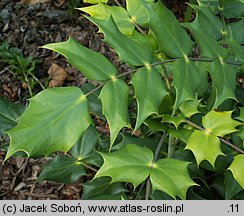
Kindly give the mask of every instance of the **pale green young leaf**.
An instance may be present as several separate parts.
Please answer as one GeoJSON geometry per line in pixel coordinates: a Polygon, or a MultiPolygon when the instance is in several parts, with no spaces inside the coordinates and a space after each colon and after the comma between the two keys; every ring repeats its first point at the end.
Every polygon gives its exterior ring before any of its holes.
{"type": "Polygon", "coordinates": [[[171,123],[175,126],[176,130],[178,128],[181,123],[185,121],[183,116],[179,115],[175,116],[173,116],[169,114],[164,114],[160,117],[164,118],[162,120],[162,122],[171,123]]]}
{"type": "Polygon", "coordinates": [[[218,137],[209,133],[205,131],[196,130],[189,138],[186,146],[185,149],[188,149],[192,151],[196,159],[197,164],[199,165],[203,160],[207,160],[214,168],[214,164],[216,159],[219,155],[224,155],[220,147],[220,141],[218,137]]]}
{"type": "Polygon", "coordinates": [[[164,192],[175,198],[177,196],[178,196],[182,199],[186,199],[186,193],[188,188],[197,184],[192,181],[191,179],[187,168],[189,164],[189,162],[182,161],[174,159],[168,158],[164,158],[166,159],[161,159],[156,162],[152,168],[151,172],[150,173],[150,178],[152,185],[153,192],[155,190],[165,191],[164,192]]]}
{"type": "Polygon", "coordinates": [[[43,169],[41,173],[38,178],[38,181],[46,180],[51,181],[59,182],[67,184],[70,184],[76,181],[82,176],[86,175],[86,170],[82,163],[73,158],[61,155],[58,155],[51,161],[44,165],[43,169]]]}
{"type": "Polygon", "coordinates": [[[193,100],[189,101],[185,101],[179,108],[183,114],[185,116],[189,118],[190,117],[197,113],[200,113],[200,111],[198,111],[198,107],[200,103],[200,100],[196,100],[192,101],[193,100]]]}
{"type": "Polygon", "coordinates": [[[89,114],[87,100],[82,91],[76,87],[61,87],[59,88],[46,89],[30,99],[30,104],[23,114],[20,117],[17,126],[10,130],[8,133],[10,137],[10,145],[5,160],[6,160],[16,152],[20,151],[24,151],[28,157],[47,156],[51,153],[57,151],[67,152],[78,140],[83,132],[87,129],[91,122],[89,114]]]}
{"type": "Polygon", "coordinates": [[[99,53],[87,48],[83,46],[74,39],[70,37],[67,41],[57,43],[49,44],[42,47],[45,48],[52,50],[61,54],[66,57],[69,63],[75,67],[82,73],[84,74],[87,79],[100,81],[107,80],[116,75],[117,72],[115,66],[107,60],[104,56],[99,53]]]}
{"type": "Polygon", "coordinates": [[[87,17],[88,19],[98,26],[100,30],[104,35],[105,36],[104,41],[111,45],[116,51],[118,53],[120,60],[125,62],[134,66],[141,66],[146,65],[151,63],[152,59],[152,55],[151,50],[146,48],[147,47],[143,47],[135,41],[122,34],[119,30],[114,21],[113,17],[111,17],[107,20],[101,20],[90,17],[87,17]]]}
{"type": "Polygon", "coordinates": [[[99,169],[94,178],[96,178],[104,176],[108,176],[112,179],[111,183],[116,182],[128,182],[132,183],[135,188],[146,179],[149,175],[151,168],[151,164],[153,160],[153,155],[152,151],[145,147],[141,147],[137,145],[133,144],[123,145],[120,150],[110,153],[100,153],[104,159],[104,163],[100,169],[99,169]]]}
{"type": "Polygon", "coordinates": [[[186,101],[192,100],[195,101],[196,99],[198,90],[201,85],[202,80],[198,70],[193,62],[184,60],[185,59],[180,59],[175,61],[171,64],[172,68],[173,77],[173,81],[172,85],[173,85],[176,91],[176,96],[174,108],[174,112],[178,109],[180,105],[186,101]]]}
{"type": "Polygon", "coordinates": [[[109,125],[110,133],[110,148],[111,148],[120,130],[124,127],[130,127],[129,123],[128,122],[128,86],[124,81],[115,78],[115,79],[109,82],[103,87],[99,96],[102,102],[103,115],[104,114],[105,115],[109,125]]]}
{"type": "Polygon", "coordinates": [[[187,189],[191,186],[196,185],[190,178],[189,174],[187,170],[188,162],[179,161],[174,159],[162,159],[153,164],[153,154],[151,150],[145,147],[141,147],[137,145],[133,144],[129,144],[121,147],[118,151],[110,153],[100,153],[104,159],[104,163],[100,169],[95,176],[95,178],[106,176],[111,177],[112,181],[110,182],[127,182],[132,183],[135,188],[145,180],[149,175],[151,181],[153,190],[161,190],[165,192],[174,197],[178,196],[185,200],[187,189]]]}
{"type": "Polygon", "coordinates": [[[235,155],[234,160],[228,169],[231,171],[235,179],[240,185],[244,190],[244,155],[242,154],[236,156],[235,155]]]}
{"type": "MultiPolygon", "coordinates": [[[[144,25],[147,24],[149,20],[149,15],[143,4],[141,4],[140,0],[126,0],[126,8],[132,20],[138,24],[142,26],[146,26],[144,25]]],[[[151,2],[153,2],[152,0],[151,2]]]]}
{"type": "Polygon", "coordinates": [[[135,90],[135,95],[137,102],[137,118],[136,123],[135,130],[138,129],[145,119],[150,115],[154,113],[157,113],[160,105],[167,93],[167,92],[163,84],[161,76],[159,72],[154,68],[142,68],[136,72],[131,81],[135,90]]]}
{"type": "Polygon", "coordinates": [[[130,17],[127,11],[122,7],[105,5],[106,4],[99,4],[95,5],[86,7],[78,8],[80,10],[89,14],[90,14],[91,17],[102,20],[107,20],[112,16],[118,28],[122,33],[126,35],[130,35],[132,34],[134,29],[134,25],[130,18],[130,17]]]}
{"type": "Polygon", "coordinates": [[[236,128],[240,123],[232,119],[231,114],[232,116],[232,111],[218,111],[212,110],[203,117],[202,122],[204,128],[210,133],[216,136],[223,136],[234,132],[238,130],[236,128]]]}
{"type": "Polygon", "coordinates": [[[155,3],[145,2],[144,0],[140,0],[141,3],[145,8],[149,17],[148,25],[155,35],[159,44],[159,50],[161,51],[170,57],[174,58],[181,57],[185,57],[189,55],[193,46],[193,43],[190,38],[185,31],[181,26],[171,11],[166,8],[161,1],[155,3]],[[160,27],[159,25],[160,22],[160,27]]]}
{"type": "Polygon", "coordinates": [[[216,95],[215,102],[213,108],[216,108],[227,99],[232,99],[236,100],[235,92],[236,84],[236,78],[237,70],[232,66],[228,64],[224,64],[217,60],[217,61],[212,62],[210,66],[210,76],[211,74],[213,89],[215,97],[216,95]]]}

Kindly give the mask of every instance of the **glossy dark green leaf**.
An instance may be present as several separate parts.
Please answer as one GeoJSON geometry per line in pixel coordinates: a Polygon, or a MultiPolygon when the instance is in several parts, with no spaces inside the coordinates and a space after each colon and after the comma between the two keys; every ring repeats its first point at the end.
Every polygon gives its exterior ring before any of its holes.
{"type": "Polygon", "coordinates": [[[105,21],[96,19],[91,17],[87,17],[88,19],[98,26],[100,30],[104,35],[105,36],[104,41],[111,45],[116,51],[118,53],[120,60],[125,62],[134,66],[141,66],[150,64],[152,60],[152,55],[151,50],[141,46],[137,42],[122,34],[119,30],[114,21],[112,17],[105,21]]]}
{"type": "Polygon", "coordinates": [[[87,100],[82,91],[76,87],[61,87],[59,88],[46,89],[30,99],[30,104],[23,114],[19,117],[18,125],[9,131],[8,132],[11,141],[5,160],[6,160],[16,152],[21,151],[25,152],[28,157],[46,156],[53,152],[58,151],[66,152],[77,142],[81,135],[87,128],[90,125],[91,121],[89,114],[87,100]]]}
{"type": "Polygon", "coordinates": [[[59,155],[55,157],[53,161],[51,161],[44,165],[43,169],[41,173],[38,178],[38,181],[46,180],[59,182],[63,183],[68,184],[72,183],[76,181],[82,176],[86,175],[86,171],[84,167],[80,162],[73,158],[72,158],[65,156],[59,155]]]}
{"type": "Polygon", "coordinates": [[[225,182],[226,190],[225,199],[228,200],[232,199],[236,194],[243,190],[241,187],[234,178],[231,172],[229,171],[227,171],[225,175],[225,179],[224,184],[225,182]]]}
{"type": "Polygon", "coordinates": [[[98,178],[88,182],[82,184],[83,188],[82,197],[80,198],[84,200],[91,199],[104,195],[120,195],[120,197],[122,193],[126,191],[126,189],[122,183],[111,183],[111,178],[107,177],[101,177],[103,178],[98,178]]]}
{"type": "Polygon", "coordinates": [[[160,74],[156,69],[152,68],[146,69],[148,68],[142,68],[136,72],[131,81],[135,90],[135,95],[137,102],[137,118],[136,123],[135,130],[138,129],[143,122],[149,115],[153,114],[157,114],[160,105],[167,93],[167,92],[163,84],[163,82],[160,74]]]}
{"type": "Polygon", "coordinates": [[[98,140],[98,134],[95,127],[96,126],[90,125],[87,130],[83,133],[81,137],[78,141],[71,149],[69,152],[70,152],[70,154],[78,160],[81,160],[87,157],[93,153],[94,151],[94,149],[98,140]]]}
{"type": "Polygon", "coordinates": [[[159,44],[160,51],[173,58],[182,57],[186,57],[190,54],[193,44],[190,38],[181,26],[171,11],[164,6],[160,0],[155,3],[151,3],[143,0],[139,0],[146,10],[149,17],[148,25],[155,35],[159,44]],[[160,27],[159,25],[160,22],[160,27]]]}
{"type": "Polygon", "coordinates": [[[117,72],[115,66],[107,60],[104,56],[99,53],[87,48],[83,46],[74,39],[70,37],[67,41],[57,43],[49,44],[42,47],[45,48],[52,50],[61,54],[66,57],[69,63],[75,67],[82,73],[84,74],[87,79],[95,80],[99,81],[108,80],[115,76],[117,72]]]}
{"type": "Polygon", "coordinates": [[[216,17],[208,6],[203,6],[191,5],[191,6],[196,12],[196,17],[194,21],[190,23],[185,23],[184,25],[188,27],[193,28],[197,31],[203,31],[207,34],[214,38],[216,40],[217,40],[221,39],[223,30],[223,24],[220,19],[217,16],[216,17]],[[203,27],[204,25],[204,29],[203,27]]]}
{"type": "Polygon", "coordinates": [[[172,84],[174,87],[176,91],[176,98],[174,108],[174,112],[178,109],[180,105],[186,101],[190,100],[195,101],[197,97],[197,93],[199,88],[202,81],[201,76],[199,73],[198,69],[196,67],[193,62],[184,60],[185,59],[179,59],[172,63],[173,82],[172,84]]]}
{"type": "Polygon", "coordinates": [[[110,131],[110,148],[111,148],[120,130],[124,127],[130,127],[128,120],[128,86],[125,82],[120,79],[114,79],[106,84],[102,89],[100,94],[100,98],[102,102],[103,114],[105,115],[109,125],[110,131]]]}
{"type": "Polygon", "coordinates": [[[229,28],[231,29],[233,36],[237,41],[239,44],[243,44],[244,42],[244,36],[243,38],[244,32],[244,19],[240,19],[239,21],[233,22],[226,25],[226,29],[228,30],[226,30],[228,33],[229,28]]]}
{"type": "Polygon", "coordinates": [[[18,117],[24,112],[25,108],[23,105],[14,103],[5,99],[4,98],[0,96],[0,133],[4,131],[8,130],[14,127],[18,122],[18,117]]]}
{"type": "Polygon", "coordinates": [[[215,61],[211,64],[210,69],[210,74],[212,79],[214,95],[216,95],[216,96],[213,108],[216,108],[227,99],[232,99],[236,100],[235,91],[234,93],[236,86],[236,76],[237,72],[236,68],[228,64],[221,63],[220,61],[215,61]]]}

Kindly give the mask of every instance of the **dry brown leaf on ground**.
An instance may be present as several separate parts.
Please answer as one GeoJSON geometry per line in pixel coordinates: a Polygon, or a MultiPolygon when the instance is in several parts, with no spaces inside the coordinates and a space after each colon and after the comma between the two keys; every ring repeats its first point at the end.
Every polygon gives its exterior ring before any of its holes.
{"type": "Polygon", "coordinates": [[[51,81],[49,83],[49,87],[53,87],[62,86],[64,81],[68,76],[65,70],[61,67],[54,63],[52,63],[48,71],[49,76],[51,77],[51,81]]]}
{"type": "Polygon", "coordinates": [[[23,4],[32,4],[43,3],[51,0],[22,0],[18,3],[23,4]]]}

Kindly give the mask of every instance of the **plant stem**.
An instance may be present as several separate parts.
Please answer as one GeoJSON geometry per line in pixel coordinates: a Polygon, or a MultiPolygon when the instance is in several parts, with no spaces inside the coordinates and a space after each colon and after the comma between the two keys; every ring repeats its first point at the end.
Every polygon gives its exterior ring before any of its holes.
{"type": "Polygon", "coordinates": [[[93,93],[99,89],[107,83],[108,82],[103,82],[105,83],[102,83],[92,90],[86,94],[85,95],[86,97],[93,93]]]}
{"type": "Polygon", "coordinates": [[[46,88],[43,86],[43,85],[35,75],[31,73],[29,73],[33,78],[33,79],[37,81],[43,90],[46,88]]]}
{"type": "Polygon", "coordinates": [[[175,153],[176,139],[171,135],[169,135],[168,151],[168,158],[174,158],[175,157],[175,153]]]}
{"type": "Polygon", "coordinates": [[[82,165],[91,170],[95,172],[98,172],[98,170],[80,161],[79,161],[82,165]]]}
{"type": "Polygon", "coordinates": [[[26,74],[27,73],[23,73],[25,78],[25,80],[27,84],[29,92],[31,97],[33,96],[33,92],[32,92],[28,78],[26,74]]]}
{"type": "MultiPolygon", "coordinates": [[[[236,146],[227,140],[225,138],[221,137],[218,136],[218,137],[222,143],[223,143],[227,145],[233,149],[237,152],[243,154],[244,154],[244,150],[241,149],[236,146]]],[[[185,122],[194,127],[200,130],[205,131],[206,131],[205,129],[198,125],[193,122],[189,121],[191,120],[185,119],[185,122]]]]}
{"type": "Polygon", "coordinates": [[[151,191],[151,186],[150,179],[148,176],[146,186],[146,191],[145,200],[149,200],[149,196],[151,191]]]}
{"type": "Polygon", "coordinates": [[[154,163],[155,163],[157,159],[161,148],[164,142],[167,135],[168,134],[164,133],[161,138],[155,151],[153,162],[154,163]]]}

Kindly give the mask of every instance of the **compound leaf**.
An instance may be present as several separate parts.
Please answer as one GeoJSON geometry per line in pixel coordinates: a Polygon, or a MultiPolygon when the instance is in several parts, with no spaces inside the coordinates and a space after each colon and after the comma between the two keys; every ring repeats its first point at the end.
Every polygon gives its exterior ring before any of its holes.
{"type": "Polygon", "coordinates": [[[123,34],[127,35],[131,35],[133,32],[134,28],[134,24],[133,24],[127,11],[122,7],[105,5],[106,4],[98,4],[93,6],[78,8],[78,9],[87,13],[91,15],[91,17],[102,20],[107,20],[112,16],[118,28],[123,34]]]}
{"type": "Polygon", "coordinates": [[[232,119],[231,114],[232,116],[232,111],[221,111],[223,112],[213,110],[211,111],[203,117],[202,122],[204,128],[210,133],[216,136],[223,136],[234,132],[238,130],[234,127],[237,127],[240,123],[232,119]]]}
{"type": "Polygon", "coordinates": [[[193,133],[189,138],[185,149],[188,149],[192,151],[196,159],[196,161],[198,165],[204,160],[208,160],[213,167],[216,159],[219,155],[224,155],[221,150],[220,146],[220,142],[219,138],[205,131],[196,130],[193,133]]]}
{"type": "Polygon", "coordinates": [[[104,163],[100,169],[95,176],[95,178],[106,176],[111,176],[112,182],[129,182],[133,184],[135,188],[145,180],[149,176],[154,190],[161,190],[165,192],[174,197],[178,196],[185,200],[187,189],[191,186],[196,184],[190,179],[187,169],[189,162],[184,162],[173,159],[162,159],[153,164],[153,155],[152,151],[145,147],[141,147],[137,145],[133,144],[123,145],[118,151],[110,153],[100,153],[104,159],[104,163]]]}
{"type": "Polygon", "coordinates": [[[244,155],[242,154],[236,156],[235,155],[234,160],[228,169],[231,171],[235,179],[240,185],[244,190],[244,155]]]}
{"type": "Polygon", "coordinates": [[[137,145],[133,144],[129,144],[121,147],[121,149],[117,151],[110,153],[100,153],[104,159],[104,163],[103,165],[96,174],[95,177],[96,178],[104,176],[109,176],[112,178],[112,182],[129,182],[133,184],[135,188],[147,178],[150,172],[151,167],[150,166],[153,160],[153,155],[152,151],[145,147],[141,147],[137,145]]]}
{"type": "Polygon", "coordinates": [[[105,115],[109,125],[110,131],[110,148],[111,148],[121,128],[125,127],[129,127],[128,118],[128,85],[123,81],[119,79],[114,79],[106,84],[101,91],[100,96],[99,96],[102,102],[103,114],[105,115]]]}
{"type": "Polygon", "coordinates": [[[46,180],[59,182],[63,183],[68,184],[72,183],[79,179],[82,176],[86,175],[86,171],[82,163],[73,158],[67,157],[68,156],[57,155],[59,156],[55,157],[53,161],[51,161],[44,165],[43,169],[41,173],[38,178],[38,181],[46,180]]]}
{"type": "Polygon", "coordinates": [[[148,68],[142,68],[136,72],[131,81],[134,87],[135,91],[135,95],[137,102],[137,113],[138,111],[136,123],[135,130],[138,129],[145,119],[150,115],[154,113],[157,113],[160,105],[167,93],[167,92],[163,84],[162,79],[159,72],[156,69],[152,68],[146,69],[148,68]]]}
{"type": "Polygon", "coordinates": [[[141,3],[145,8],[149,17],[148,25],[155,35],[159,44],[159,50],[163,52],[170,57],[174,58],[181,57],[185,57],[189,55],[191,51],[193,44],[190,38],[181,26],[171,11],[166,8],[160,0],[155,3],[145,2],[144,0],[140,0],[141,3]],[[160,22],[160,27],[158,26],[160,22]]]}
{"type": "Polygon", "coordinates": [[[68,62],[75,67],[81,72],[84,74],[87,79],[101,81],[105,80],[109,80],[110,78],[115,76],[117,72],[115,66],[107,60],[104,56],[99,53],[87,48],[83,46],[74,39],[70,37],[67,41],[63,42],[50,44],[43,46],[43,48],[46,48],[54,51],[59,53],[67,58],[68,62]]]}
{"type": "Polygon", "coordinates": [[[46,89],[30,99],[30,104],[23,114],[20,116],[18,125],[7,132],[10,137],[10,145],[5,160],[6,160],[16,152],[19,151],[24,151],[28,157],[46,156],[53,152],[58,151],[67,152],[78,140],[83,132],[87,129],[91,122],[89,114],[87,100],[82,91],[76,87],[64,87],[58,88],[46,89]]]}
{"type": "Polygon", "coordinates": [[[101,20],[90,17],[87,17],[88,19],[98,26],[100,30],[104,35],[105,36],[104,41],[111,45],[116,51],[118,53],[120,60],[125,62],[134,66],[141,66],[146,65],[151,63],[152,58],[152,54],[150,50],[145,47],[143,47],[135,41],[122,34],[119,30],[113,18],[114,17],[111,17],[107,20],[101,20]]]}

